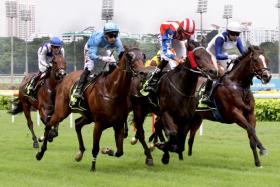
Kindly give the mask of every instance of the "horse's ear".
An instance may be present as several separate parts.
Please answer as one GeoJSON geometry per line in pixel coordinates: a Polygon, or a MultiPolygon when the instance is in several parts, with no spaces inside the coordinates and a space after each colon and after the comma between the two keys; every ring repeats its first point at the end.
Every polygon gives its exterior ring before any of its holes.
{"type": "Polygon", "coordinates": [[[130,48],[126,45],[124,45],[124,51],[128,51],[129,49],[130,48]]]}
{"type": "Polygon", "coordinates": [[[146,56],[144,52],[143,55],[144,60],[146,60],[146,56]]]}
{"type": "Polygon", "coordinates": [[[254,50],[253,46],[251,44],[248,48],[248,51],[251,52],[254,50]]]}
{"type": "Polygon", "coordinates": [[[118,56],[119,61],[122,57],[124,53],[124,51],[121,51],[119,55],[118,56]]]}

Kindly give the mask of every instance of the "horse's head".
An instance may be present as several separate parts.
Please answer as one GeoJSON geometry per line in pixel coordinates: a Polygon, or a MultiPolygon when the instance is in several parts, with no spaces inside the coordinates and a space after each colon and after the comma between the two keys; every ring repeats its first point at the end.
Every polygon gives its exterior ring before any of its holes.
{"type": "Polygon", "coordinates": [[[260,79],[263,84],[267,84],[270,81],[271,77],[270,69],[268,67],[267,59],[264,54],[263,50],[262,50],[257,46],[251,46],[248,48],[249,54],[250,52],[251,63],[250,68],[252,73],[259,79],[260,79]]]}
{"type": "Polygon", "coordinates": [[[138,48],[134,47],[135,48],[125,48],[125,50],[119,55],[120,63],[120,67],[122,63],[120,62],[125,62],[122,64],[125,64],[125,70],[134,74],[137,74],[137,72],[141,72],[144,67],[144,65],[146,58],[145,54],[138,48]]]}
{"type": "Polygon", "coordinates": [[[210,79],[217,79],[218,77],[218,72],[213,63],[210,55],[203,46],[200,45],[200,43],[196,42],[193,40],[188,40],[187,45],[187,50],[188,56],[192,69],[196,69],[204,76],[209,78],[210,79]]]}
{"type": "Polygon", "coordinates": [[[63,78],[66,74],[66,65],[65,58],[61,55],[55,55],[52,60],[52,71],[54,72],[55,76],[56,79],[60,80],[64,79],[63,78]]]}

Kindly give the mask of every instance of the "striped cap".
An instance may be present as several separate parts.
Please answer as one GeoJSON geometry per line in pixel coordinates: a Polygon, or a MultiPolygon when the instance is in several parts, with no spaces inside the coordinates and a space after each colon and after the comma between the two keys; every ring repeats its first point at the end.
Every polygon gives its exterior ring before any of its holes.
{"type": "Polygon", "coordinates": [[[194,20],[190,18],[188,18],[184,19],[180,24],[180,28],[181,26],[186,33],[191,35],[194,34],[195,28],[195,22],[194,20]]]}

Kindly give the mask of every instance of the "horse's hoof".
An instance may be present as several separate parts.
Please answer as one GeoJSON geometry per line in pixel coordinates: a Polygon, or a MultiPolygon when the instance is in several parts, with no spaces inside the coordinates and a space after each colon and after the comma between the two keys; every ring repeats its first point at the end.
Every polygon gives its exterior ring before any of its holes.
{"type": "Polygon", "coordinates": [[[80,151],[79,150],[76,154],[75,159],[77,162],[81,161],[83,157],[83,153],[80,151]]]}
{"type": "Polygon", "coordinates": [[[38,149],[39,147],[39,143],[38,142],[34,142],[33,144],[33,148],[34,148],[38,149]]]}
{"type": "Polygon", "coordinates": [[[150,152],[153,152],[155,149],[155,145],[151,142],[149,142],[148,147],[150,150],[150,152]]]}
{"type": "Polygon", "coordinates": [[[130,141],[131,145],[135,145],[138,141],[138,139],[134,137],[132,137],[130,141]]]}
{"type": "Polygon", "coordinates": [[[39,142],[43,142],[45,138],[46,137],[42,136],[39,138],[38,139],[39,142]]]}
{"type": "Polygon", "coordinates": [[[104,154],[108,154],[106,153],[110,150],[109,149],[108,147],[104,147],[102,148],[101,149],[101,153],[104,154]]]}
{"type": "Polygon", "coordinates": [[[36,158],[39,162],[42,158],[43,156],[42,153],[41,155],[39,151],[36,155],[36,158]]]}
{"type": "Polygon", "coordinates": [[[165,158],[163,156],[161,160],[163,164],[167,165],[169,162],[169,158],[165,158]]]}
{"type": "Polygon", "coordinates": [[[263,156],[267,156],[268,155],[268,151],[266,149],[262,149],[261,151],[260,149],[260,155],[263,156]]]}
{"type": "Polygon", "coordinates": [[[151,157],[150,159],[146,159],[146,165],[151,166],[153,166],[153,159],[151,157]]]}
{"type": "Polygon", "coordinates": [[[260,166],[255,166],[259,169],[262,169],[263,167],[261,164],[260,166]]]}

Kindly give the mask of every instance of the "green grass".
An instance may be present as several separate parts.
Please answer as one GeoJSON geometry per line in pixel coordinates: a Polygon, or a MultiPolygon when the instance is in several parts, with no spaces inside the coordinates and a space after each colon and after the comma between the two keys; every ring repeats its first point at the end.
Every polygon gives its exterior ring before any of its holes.
{"type": "MultiPolygon", "coordinates": [[[[272,122],[259,122],[257,125],[257,133],[260,139],[269,152],[268,157],[260,157],[263,166],[260,170],[254,166],[253,157],[248,141],[247,135],[245,131],[236,125],[223,125],[218,123],[204,122],[203,136],[197,135],[194,145],[193,154],[192,158],[187,156],[187,151],[184,152],[184,161],[179,161],[177,154],[171,154],[169,165],[163,165],[161,162],[162,153],[157,150],[153,152],[154,163],[154,167],[149,167],[144,164],[145,158],[142,147],[139,143],[134,146],[130,145],[129,141],[134,131],[130,129],[129,134],[129,138],[125,140],[124,150],[125,154],[120,158],[116,158],[105,155],[99,154],[97,160],[97,172],[93,173],[89,171],[91,166],[92,130],[92,125],[86,126],[83,130],[85,145],[87,149],[83,160],[79,163],[74,161],[74,156],[78,148],[78,145],[74,128],[69,128],[69,119],[65,120],[60,126],[59,135],[53,142],[48,144],[48,148],[43,159],[40,162],[35,159],[36,150],[32,148],[31,136],[27,129],[25,120],[23,114],[16,116],[16,123],[11,123],[11,119],[9,115],[2,111],[0,114],[1,131],[0,136],[0,186],[37,186],[57,186],[61,187],[80,186],[134,186],[132,187],[153,186],[167,187],[174,186],[246,186],[279,186],[280,182],[279,168],[280,164],[279,160],[280,156],[279,141],[279,124],[272,122]]],[[[101,147],[109,146],[115,149],[115,146],[112,129],[108,129],[103,134],[101,140],[101,147]]],[[[38,136],[42,134],[44,127],[35,125],[35,130],[38,136]]],[[[146,135],[150,135],[149,118],[146,123],[146,135]]]]}

